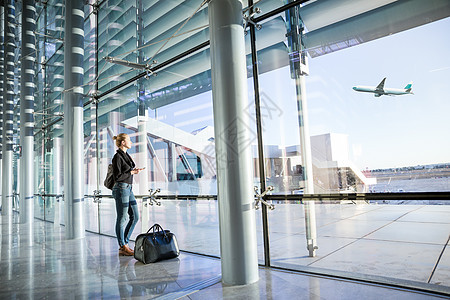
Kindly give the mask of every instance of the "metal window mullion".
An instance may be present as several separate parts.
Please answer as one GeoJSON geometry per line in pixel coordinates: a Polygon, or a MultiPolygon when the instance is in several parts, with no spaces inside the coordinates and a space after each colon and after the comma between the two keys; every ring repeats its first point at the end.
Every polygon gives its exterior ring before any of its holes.
{"type": "MultiPolygon", "coordinates": [[[[254,88],[256,123],[257,130],[258,152],[258,157],[260,181],[260,190],[261,192],[266,190],[265,170],[264,161],[264,148],[262,130],[262,124],[260,103],[259,84],[259,76],[257,54],[255,25],[251,23],[250,26],[250,37],[252,61],[253,80],[254,88]]],[[[268,210],[266,205],[262,205],[262,218],[264,249],[264,256],[265,266],[270,266],[270,244],[268,224],[268,210]]],[[[253,0],[249,0],[249,6],[253,5],[253,0]]],[[[252,7],[250,13],[251,16],[254,7],[252,7]]]]}

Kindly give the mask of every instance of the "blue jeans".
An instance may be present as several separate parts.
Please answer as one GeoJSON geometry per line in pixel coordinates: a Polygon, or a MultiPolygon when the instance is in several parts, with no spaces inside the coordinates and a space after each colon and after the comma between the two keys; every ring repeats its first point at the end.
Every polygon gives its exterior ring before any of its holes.
{"type": "Polygon", "coordinates": [[[117,217],[116,224],[115,228],[118,241],[120,247],[128,243],[133,231],[135,226],[138,221],[139,217],[138,209],[136,200],[133,193],[131,184],[116,182],[113,188],[112,193],[115,200],[116,206],[117,217]],[[129,217],[128,224],[127,222],[127,213],[129,217]]]}

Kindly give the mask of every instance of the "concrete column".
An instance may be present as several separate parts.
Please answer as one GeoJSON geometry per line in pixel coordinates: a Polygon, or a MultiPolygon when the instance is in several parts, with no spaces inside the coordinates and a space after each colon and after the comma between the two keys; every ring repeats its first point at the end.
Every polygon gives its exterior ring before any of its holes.
{"type": "MultiPolygon", "coordinates": [[[[35,89],[34,80],[35,75],[34,66],[36,54],[35,41],[36,15],[35,0],[22,0],[22,46],[21,83],[20,116],[20,141],[22,148],[22,154],[20,172],[20,223],[25,223],[32,224],[34,219],[34,131],[34,119],[33,115],[34,109],[34,93],[35,89]]],[[[32,231],[32,226],[28,229],[32,231]]]]}
{"type": "MultiPolygon", "coordinates": [[[[2,159],[0,159],[0,197],[3,197],[1,196],[2,194],[2,190],[1,192],[2,186],[2,166],[3,162],[2,164],[2,159]]],[[[0,210],[2,210],[2,201],[0,201],[0,210]]],[[[1,130],[0,132],[0,137],[1,135],[1,130]]],[[[0,153],[0,158],[1,156],[1,151],[0,153]]]]}
{"type": "Polygon", "coordinates": [[[177,180],[177,163],[176,146],[174,143],[170,142],[169,141],[168,148],[168,159],[169,177],[169,181],[174,182],[178,181],[177,180]]]}
{"type": "MultiPolygon", "coordinates": [[[[139,187],[138,191],[139,195],[149,195],[149,189],[148,170],[149,166],[148,161],[147,138],[147,123],[146,121],[147,115],[144,111],[144,114],[137,116],[138,127],[137,140],[137,152],[136,167],[141,168],[145,167],[146,169],[141,172],[136,178],[139,183],[139,187]]],[[[148,220],[149,222],[149,207],[144,205],[144,202],[142,206],[141,223],[141,231],[146,232],[149,227],[148,220]]]]}
{"type": "Polygon", "coordinates": [[[14,79],[15,57],[15,26],[16,22],[15,15],[15,5],[14,0],[8,0],[4,1],[5,8],[4,31],[4,70],[3,95],[3,129],[2,152],[2,215],[12,217],[13,185],[13,119],[14,79]]]}
{"type": "MultiPolygon", "coordinates": [[[[120,127],[119,125],[121,121],[121,114],[118,112],[110,112],[109,115],[109,124],[110,124],[113,135],[116,136],[122,132],[120,132],[120,127]]],[[[116,149],[116,148],[114,145],[114,149],[116,149]]],[[[115,153],[114,151],[113,156],[115,153]]],[[[115,143],[113,144],[115,145],[115,143]]]]}
{"type": "Polygon", "coordinates": [[[248,105],[247,80],[244,34],[242,26],[243,17],[242,12],[243,7],[241,0],[212,0],[209,4],[209,15],[211,50],[211,64],[214,120],[217,174],[222,274],[223,283],[231,285],[240,285],[253,283],[258,281],[258,272],[257,249],[253,186],[252,158],[249,119],[245,112],[248,105]]]}
{"type": "MultiPolygon", "coordinates": [[[[2,194],[2,155],[3,133],[3,95],[4,91],[3,87],[4,83],[4,45],[4,7],[0,5],[0,198],[2,194]]],[[[2,206],[2,201],[0,201],[0,209],[2,206]]]]}
{"type": "MultiPolygon", "coordinates": [[[[61,164],[62,160],[61,156],[62,148],[62,138],[58,137],[53,137],[52,161],[51,165],[53,178],[52,184],[52,188],[51,193],[58,195],[62,194],[62,176],[61,171],[62,169],[61,164]]],[[[59,197],[55,198],[54,213],[54,227],[59,228],[61,221],[61,211],[62,203],[63,199],[59,197]]]]}
{"type": "MultiPolygon", "coordinates": [[[[19,201],[15,194],[20,194],[20,188],[21,184],[20,179],[20,172],[21,158],[18,154],[19,149],[17,144],[20,143],[20,138],[19,133],[21,121],[20,116],[20,100],[19,105],[13,104],[13,112],[14,110],[13,117],[13,211],[22,212],[22,205],[18,203],[19,201]]],[[[20,88],[20,80],[17,80],[17,86],[16,83],[16,75],[15,77],[14,89],[15,93],[13,102],[16,101],[16,87],[20,88]]],[[[17,68],[14,73],[17,75],[17,73],[21,73],[21,68],[17,68]]],[[[19,2],[18,6],[21,4],[19,2]]]]}
{"type": "Polygon", "coordinates": [[[107,149],[108,143],[108,132],[106,128],[103,128],[103,129],[99,131],[99,138],[100,148],[99,152],[100,160],[99,167],[100,165],[100,185],[103,189],[103,181],[106,176],[108,166],[112,158],[108,158],[108,153],[107,149]]]}
{"type": "Polygon", "coordinates": [[[83,147],[84,136],[83,131],[83,78],[84,72],[83,68],[84,48],[84,1],[80,0],[65,0],[66,13],[65,20],[64,75],[64,186],[66,238],[71,239],[84,238],[85,234],[84,213],[84,170],[83,147]]]}
{"type": "Polygon", "coordinates": [[[98,190],[100,185],[100,170],[98,162],[99,162],[98,151],[98,143],[99,139],[98,135],[97,126],[98,119],[97,118],[97,105],[92,104],[90,108],[91,115],[90,120],[90,127],[91,139],[93,134],[95,135],[87,151],[85,159],[87,162],[87,168],[89,169],[87,173],[88,178],[87,183],[89,189],[88,192],[90,195],[94,190],[98,190]],[[95,170],[95,173],[91,171],[90,170],[95,170]],[[91,190],[91,186],[93,189],[91,190]]]}
{"type": "Polygon", "coordinates": [[[136,168],[147,168],[141,172],[138,177],[139,183],[139,195],[147,195],[149,187],[148,172],[148,161],[147,138],[147,124],[146,120],[147,116],[146,115],[142,116],[138,116],[138,121],[137,150],[137,157],[136,168]]]}

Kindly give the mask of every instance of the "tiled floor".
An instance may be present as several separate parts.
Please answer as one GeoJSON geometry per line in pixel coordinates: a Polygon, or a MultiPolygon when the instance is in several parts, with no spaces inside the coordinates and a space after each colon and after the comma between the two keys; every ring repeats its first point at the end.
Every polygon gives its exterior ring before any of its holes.
{"type": "MultiPolygon", "coordinates": [[[[317,242],[319,248],[316,252],[316,257],[309,257],[306,247],[304,207],[301,203],[275,203],[276,208],[268,213],[270,252],[270,259],[273,266],[300,270],[305,267],[326,269],[357,274],[380,276],[434,284],[450,288],[450,246],[448,242],[450,231],[450,205],[429,205],[343,204],[316,204],[317,242]]],[[[193,200],[185,201],[161,200],[162,206],[148,206],[148,220],[144,221],[141,204],[141,219],[137,225],[132,238],[152,225],[158,223],[176,233],[181,249],[196,253],[200,253],[219,257],[220,253],[218,211],[217,200],[193,200]]],[[[86,229],[108,235],[114,236],[115,209],[113,199],[104,198],[100,204],[87,201],[85,213],[86,229]]],[[[264,264],[264,252],[261,209],[255,211],[258,246],[258,259],[260,264],[264,264]]],[[[57,207],[50,205],[45,217],[51,220],[57,207]]],[[[36,203],[36,216],[43,218],[42,203],[36,203]]]]}
{"type": "Polygon", "coordinates": [[[450,287],[450,247],[448,243],[450,232],[450,205],[316,205],[317,233],[318,250],[314,258],[306,257],[306,243],[303,212],[300,205],[277,205],[274,213],[269,215],[271,250],[271,259],[272,265],[295,269],[301,266],[307,266],[355,273],[389,277],[426,283],[430,277],[430,283],[450,287]],[[433,276],[431,276],[434,266],[440,259],[433,276]],[[294,230],[290,224],[296,224],[294,230]]]}
{"type": "MultiPolygon", "coordinates": [[[[91,233],[87,233],[85,239],[75,240],[65,240],[64,227],[54,227],[52,223],[36,220],[32,226],[18,224],[16,215],[12,224],[8,224],[6,217],[0,217],[1,230],[0,267],[0,299],[234,299],[431,299],[439,297],[409,291],[347,281],[264,268],[259,269],[260,280],[254,284],[243,286],[224,286],[220,280],[220,260],[181,252],[179,258],[153,264],[144,265],[129,257],[118,257],[116,238],[91,233]]],[[[348,255],[354,259],[363,261],[365,250],[373,247],[371,240],[356,240],[361,243],[361,256],[348,255]]],[[[355,237],[337,238],[338,245],[345,245],[355,237]]],[[[387,249],[386,245],[378,242],[378,249],[387,249]]],[[[343,263],[338,259],[334,259],[337,265],[343,263]]],[[[399,250],[406,251],[407,245],[399,250]]],[[[425,248],[433,245],[424,244],[425,248]]],[[[387,245],[393,242],[385,241],[387,245]]]]}

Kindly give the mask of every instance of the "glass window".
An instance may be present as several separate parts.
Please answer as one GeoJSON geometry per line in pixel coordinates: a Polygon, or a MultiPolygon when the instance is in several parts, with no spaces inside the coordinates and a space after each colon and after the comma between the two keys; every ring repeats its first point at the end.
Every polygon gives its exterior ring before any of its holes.
{"type": "MultiPolygon", "coordinates": [[[[377,200],[377,204],[358,200],[341,200],[339,195],[385,192],[447,192],[450,188],[448,179],[449,157],[449,122],[442,109],[448,106],[445,93],[437,86],[444,86],[450,75],[445,63],[450,43],[446,33],[450,18],[441,19],[432,13],[428,16],[435,21],[429,24],[408,23],[409,28],[397,19],[405,16],[396,13],[397,2],[388,7],[370,9],[374,16],[386,16],[391,34],[383,33],[387,28],[378,28],[377,36],[369,36],[368,30],[377,23],[356,14],[348,20],[333,20],[333,26],[321,28],[306,11],[302,22],[302,8],[297,12],[293,9],[265,21],[257,35],[258,62],[261,66],[259,77],[261,109],[269,108],[262,120],[264,148],[264,159],[267,183],[275,187],[274,194],[286,194],[289,200],[279,200],[274,211],[269,211],[270,251],[271,265],[293,269],[319,271],[325,269],[343,272],[346,276],[361,277],[371,275],[438,284],[448,276],[441,266],[437,275],[430,275],[433,269],[448,238],[448,205],[423,205],[428,204],[449,204],[444,200],[414,200],[406,196],[403,200],[377,200]],[[349,37],[343,27],[362,33],[362,38],[356,42],[349,37]],[[313,189],[308,189],[308,152],[308,141],[309,145],[313,189]],[[318,247],[313,258],[307,247],[312,238],[318,247]],[[308,197],[295,196],[295,194],[320,194],[307,205],[308,197]],[[332,194],[332,198],[320,198],[332,194]],[[420,52],[416,47],[423,44],[420,52]],[[305,27],[304,36],[299,35],[305,27]]],[[[323,10],[315,16],[326,19],[327,14],[323,10]]],[[[283,199],[278,195],[273,195],[268,199],[283,199]]]]}

